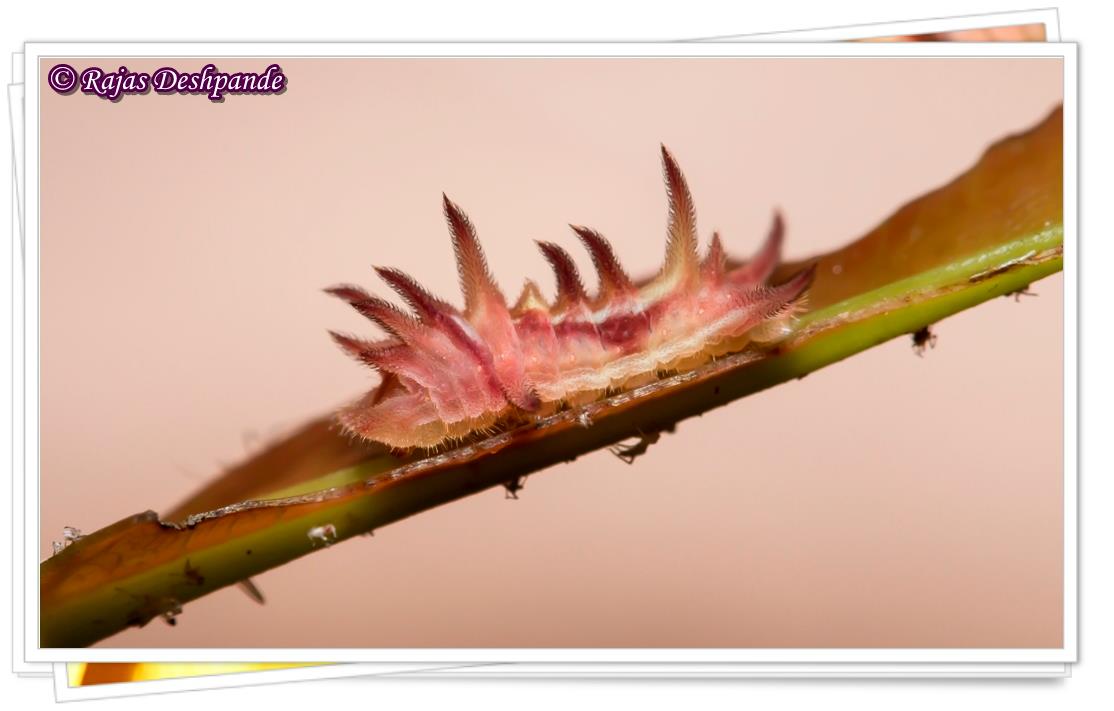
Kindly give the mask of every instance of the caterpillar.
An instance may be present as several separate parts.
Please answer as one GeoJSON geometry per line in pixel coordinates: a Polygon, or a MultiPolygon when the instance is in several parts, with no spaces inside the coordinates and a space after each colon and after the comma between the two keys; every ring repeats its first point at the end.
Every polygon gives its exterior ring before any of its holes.
{"type": "Polygon", "coordinates": [[[548,302],[535,282],[527,279],[518,300],[510,306],[491,274],[472,222],[446,195],[442,196],[463,295],[463,310],[433,295],[407,274],[393,268],[375,267],[377,274],[410,307],[407,311],[354,285],[342,284],[324,291],[344,300],[387,333],[385,338],[369,340],[329,331],[343,351],[381,374],[379,384],[359,400],[339,410],[337,420],[348,433],[401,450],[439,447],[509,423],[549,415],[561,408],[585,404],[610,393],[643,385],[666,373],[687,370],[752,344],[771,344],[785,337],[812,281],[815,267],[804,269],[777,286],[767,284],[780,258],[785,223],[777,211],[765,242],[751,260],[739,265],[729,261],[718,233],[714,232],[704,257],[699,257],[695,209],[686,179],[669,150],[660,147],[669,208],[665,262],[655,277],[636,284],[621,266],[609,242],[599,232],[576,224],[570,227],[588,253],[599,277],[596,293],[587,293],[571,254],[554,242],[536,242],[555,275],[556,296],[548,302]]]}

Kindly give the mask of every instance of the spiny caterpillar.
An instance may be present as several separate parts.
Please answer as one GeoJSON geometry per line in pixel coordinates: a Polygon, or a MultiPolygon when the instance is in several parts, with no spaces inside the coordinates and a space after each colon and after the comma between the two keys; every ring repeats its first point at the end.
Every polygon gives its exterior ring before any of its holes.
{"type": "Polygon", "coordinates": [[[739,351],[750,343],[770,343],[786,336],[815,271],[807,268],[776,287],[765,284],[778,263],[784,228],[778,213],[764,245],[749,262],[731,268],[717,232],[703,259],[698,258],[695,210],[685,178],[669,151],[662,145],[663,169],[670,206],[665,264],[647,283],[635,284],[620,265],[608,241],[596,231],[582,226],[570,226],[590,255],[600,282],[596,295],[587,294],[571,255],[556,243],[536,242],[556,277],[556,300],[547,302],[534,282],[527,280],[518,301],[510,308],[489,270],[473,225],[460,208],[443,195],[444,211],[451,235],[464,299],[463,311],[437,298],[400,270],[376,267],[377,274],[409,304],[409,313],[351,284],[326,288],[386,331],[388,338],[371,341],[330,332],[344,350],[382,375],[379,385],[357,402],[339,411],[338,420],[349,433],[399,449],[436,447],[500,425],[549,415],[563,407],[585,404],[603,395],[649,383],[664,373],[689,370],[723,354],[739,351]]]}

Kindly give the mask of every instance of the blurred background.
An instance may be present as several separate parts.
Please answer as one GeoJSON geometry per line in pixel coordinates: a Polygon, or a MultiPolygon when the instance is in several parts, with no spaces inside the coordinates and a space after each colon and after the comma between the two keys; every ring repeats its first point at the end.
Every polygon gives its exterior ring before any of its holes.
{"type": "MultiPolygon", "coordinates": [[[[587,224],[607,235],[632,275],[650,275],[663,255],[666,211],[657,144],[667,144],[684,168],[695,197],[702,240],[718,228],[730,253],[744,256],[759,245],[776,205],[787,215],[787,259],[829,250],[860,236],[908,200],[959,175],[995,140],[1038,123],[1062,98],[1062,64],[1055,59],[884,59],[402,60],[283,60],[290,89],[270,97],[126,97],[119,103],[42,91],[41,366],[41,554],[71,525],[88,532],[145,509],[167,510],[222,470],[288,430],[364,392],[375,377],[339,352],[325,330],[373,334],[375,328],[320,288],[351,281],[386,295],[370,265],[400,266],[442,296],[459,303],[455,268],[439,204],[442,190],[469,212],[484,242],[494,274],[512,299],[527,276],[552,286],[533,239],[559,241],[589,265],[566,224],[587,224]]],[[[262,608],[234,588],[191,602],[173,629],[157,621],[101,643],[129,647],[677,646],[682,647],[1058,647],[1062,630],[1063,279],[1057,275],[1034,285],[1038,298],[999,299],[937,324],[938,345],[919,359],[905,338],[682,424],[630,467],[604,450],[528,478],[517,502],[492,489],[317,553],[255,578],[268,600],[262,608]]],[[[268,63],[220,60],[222,71],[261,70],[268,63]]],[[[130,69],[151,72],[163,63],[127,62],[130,69]]]]}

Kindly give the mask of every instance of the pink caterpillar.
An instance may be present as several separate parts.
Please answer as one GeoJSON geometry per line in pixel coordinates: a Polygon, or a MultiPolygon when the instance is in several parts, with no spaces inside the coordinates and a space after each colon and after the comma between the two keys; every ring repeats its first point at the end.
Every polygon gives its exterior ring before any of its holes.
{"type": "Polygon", "coordinates": [[[665,372],[691,369],[719,355],[737,351],[752,342],[769,343],[785,336],[814,274],[808,268],[777,287],[765,285],[779,260],[784,224],[777,214],[764,246],[749,262],[731,269],[717,233],[702,261],[698,256],[695,211],[686,180],[670,153],[662,146],[663,169],[670,205],[666,259],[658,275],[643,284],[634,283],[618,262],[609,243],[597,232],[581,226],[571,227],[591,256],[599,277],[598,294],[587,295],[572,257],[555,243],[537,242],[556,275],[556,299],[547,303],[536,284],[528,280],[517,302],[511,308],[491,275],[471,221],[445,196],[443,204],[456,255],[464,299],[463,311],[432,295],[407,275],[394,269],[377,268],[378,275],[404,299],[414,313],[409,313],[351,284],[327,289],[384,329],[389,337],[374,342],[334,333],[333,338],[351,355],[380,372],[383,379],[375,389],[339,413],[338,420],[350,433],[397,448],[435,447],[507,421],[549,415],[563,405],[584,404],[607,393],[646,384],[665,372]]]}

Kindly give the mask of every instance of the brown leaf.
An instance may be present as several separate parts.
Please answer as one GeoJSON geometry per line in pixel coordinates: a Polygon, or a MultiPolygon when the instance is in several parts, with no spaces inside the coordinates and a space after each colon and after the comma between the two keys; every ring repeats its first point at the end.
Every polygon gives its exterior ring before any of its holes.
{"type": "MultiPolygon", "coordinates": [[[[896,336],[915,332],[950,314],[1013,291],[1062,268],[1062,113],[1059,109],[1030,132],[998,142],[965,176],[908,204],[865,237],[843,249],[821,256],[808,312],[801,317],[797,331],[772,352],[748,351],[728,356],[698,370],[677,375],[436,456],[397,460],[374,446],[354,445],[320,419],[231,471],[167,516],[172,520],[194,511],[180,524],[162,523],[153,512],[132,516],[74,543],[41,565],[41,647],[86,646],[131,625],[143,625],[158,616],[170,616],[186,602],[326,546],[444,503],[615,443],[637,434],[666,430],[680,420],[728,403],[739,397],[803,375],[896,336]],[[293,484],[313,493],[265,501],[231,502],[293,484]],[[338,480],[334,473],[315,481],[318,475],[359,464],[338,480]],[[201,508],[226,504],[225,508],[196,513],[201,508]]],[[[801,265],[787,265],[783,275],[798,270],[801,265]]]]}

